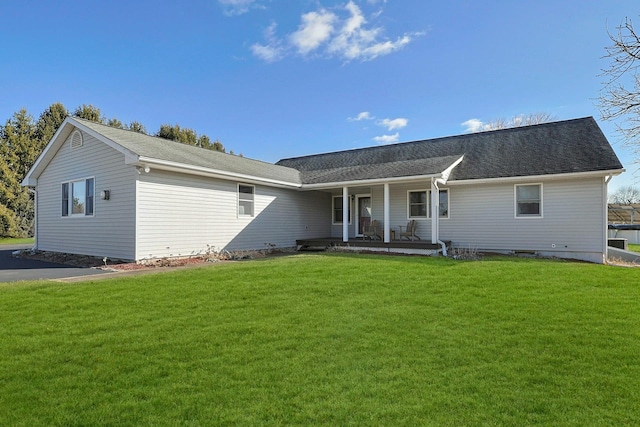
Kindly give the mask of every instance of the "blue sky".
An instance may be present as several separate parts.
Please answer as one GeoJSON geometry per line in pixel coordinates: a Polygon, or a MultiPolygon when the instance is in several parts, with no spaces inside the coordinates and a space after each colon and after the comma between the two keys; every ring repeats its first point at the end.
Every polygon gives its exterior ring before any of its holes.
{"type": "Polygon", "coordinates": [[[633,153],[619,142],[614,123],[600,121],[596,102],[603,79],[599,74],[608,64],[601,58],[610,42],[607,35],[628,16],[636,19],[640,13],[637,1],[538,0],[534,1],[306,0],[76,1],[25,1],[0,3],[0,49],[2,60],[0,67],[0,119],[4,120],[23,107],[36,117],[53,102],[61,102],[71,110],[82,104],[95,104],[107,118],[115,117],[126,123],[138,120],[154,133],[162,123],[176,123],[221,141],[225,147],[245,156],[272,162],[288,157],[465,133],[469,124],[535,112],[547,112],[561,120],[594,115],[629,172],[613,180],[610,191],[623,184],[640,184],[640,177],[634,177],[633,153]]]}

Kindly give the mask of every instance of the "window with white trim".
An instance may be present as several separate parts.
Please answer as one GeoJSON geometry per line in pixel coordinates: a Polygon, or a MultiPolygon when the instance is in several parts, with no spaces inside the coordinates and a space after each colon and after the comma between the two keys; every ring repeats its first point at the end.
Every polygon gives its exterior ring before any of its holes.
{"type": "MultiPolygon", "coordinates": [[[[421,218],[431,218],[431,190],[416,190],[414,191],[408,191],[408,218],[412,219],[421,218]]],[[[449,218],[449,193],[447,189],[441,189],[439,193],[439,218],[449,218]]]]}
{"type": "Polygon", "coordinates": [[[534,217],[542,217],[542,184],[527,184],[525,185],[515,185],[515,216],[519,218],[534,217]]]}
{"type": "Polygon", "coordinates": [[[428,190],[419,190],[417,191],[408,191],[408,218],[427,218],[429,210],[428,190]]]}
{"type": "MultiPolygon", "coordinates": [[[[343,196],[333,196],[333,205],[332,209],[333,215],[333,224],[343,224],[343,196]]],[[[348,202],[348,211],[349,225],[352,221],[351,212],[351,204],[352,203],[348,202]]]]}
{"type": "Polygon", "coordinates": [[[63,217],[86,216],[94,216],[94,203],[95,199],[94,194],[94,178],[86,178],[88,179],[76,180],[62,183],[61,206],[61,213],[63,217]]]}
{"type": "Polygon", "coordinates": [[[251,185],[238,184],[238,216],[254,216],[254,203],[255,187],[251,185]]]}

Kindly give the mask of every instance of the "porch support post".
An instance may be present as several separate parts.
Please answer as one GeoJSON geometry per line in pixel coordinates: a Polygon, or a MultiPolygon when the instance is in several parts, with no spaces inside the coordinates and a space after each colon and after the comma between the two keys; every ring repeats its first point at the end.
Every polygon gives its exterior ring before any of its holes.
{"type": "Polygon", "coordinates": [[[344,186],[343,189],[343,242],[348,242],[349,238],[349,207],[350,203],[348,191],[348,187],[344,186]]]}
{"type": "Polygon", "coordinates": [[[391,239],[390,233],[391,229],[390,222],[390,203],[389,184],[385,182],[384,187],[383,199],[384,209],[384,216],[383,220],[384,222],[384,243],[390,243],[391,239]]]}
{"type": "Polygon", "coordinates": [[[431,180],[431,244],[437,244],[439,239],[439,189],[437,185],[436,181],[433,177],[431,180]]]}

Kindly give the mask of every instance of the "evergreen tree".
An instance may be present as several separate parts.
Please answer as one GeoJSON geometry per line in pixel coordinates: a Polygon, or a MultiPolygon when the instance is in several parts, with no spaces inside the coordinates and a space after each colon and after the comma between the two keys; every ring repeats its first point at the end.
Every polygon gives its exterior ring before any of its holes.
{"type": "Polygon", "coordinates": [[[42,150],[51,139],[62,123],[69,114],[68,110],[60,103],[54,103],[41,114],[36,125],[36,135],[42,150]]]}
{"type": "Polygon", "coordinates": [[[73,114],[73,116],[84,119],[92,121],[98,123],[105,124],[106,120],[101,114],[100,109],[91,105],[82,104],[81,106],[77,107],[73,114]]]}
{"type": "Polygon", "coordinates": [[[125,127],[121,121],[116,118],[111,118],[113,119],[109,119],[106,124],[109,126],[114,127],[120,129],[125,129],[125,127]]]}
{"type": "Polygon", "coordinates": [[[22,109],[6,122],[0,132],[0,202],[3,219],[3,233],[16,236],[26,236],[32,232],[33,222],[33,200],[28,190],[20,185],[21,182],[35,160],[40,151],[36,142],[36,126],[32,116],[27,113],[26,109],[22,109]],[[13,213],[13,219],[6,211],[13,213]]]}
{"type": "Polygon", "coordinates": [[[204,135],[198,136],[196,132],[189,128],[182,128],[178,125],[163,124],[155,136],[159,137],[211,150],[225,152],[225,149],[221,142],[217,140],[212,143],[208,136],[204,135]]]}
{"type": "Polygon", "coordinates": [[[129,123],[128,128],[129,130],[140,133],[145,134],[147,134],[147,131],[144,125],[139,122],[135,121],[133,121],[129,123]]]}

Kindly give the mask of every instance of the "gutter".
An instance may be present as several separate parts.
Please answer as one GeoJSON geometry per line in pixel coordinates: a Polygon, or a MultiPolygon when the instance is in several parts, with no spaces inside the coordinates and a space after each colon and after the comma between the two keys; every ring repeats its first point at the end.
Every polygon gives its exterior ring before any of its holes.
{"type": "Polygon", "coordinates": [[[303,184],[274,179],[258,177],[250,175],[213,169],[197,166],[188,165],[180,163],[156,159],[140,156],[135,163],[128,163],[133,165],[145,167],[145,172],[147,167],[154,167],[161,170],[204,176],[222,179],[230,179],[242,181],[249,183],[267,184],[278,187],[300,189],[303,184]]]}
{"type": "Polygon", "coordinates": [[[598,171],[580,172],[555,174],[541,175],[530,175],[510,177],[485,178],[477,179],[453,180],[446,183],[450,186],[457,185],[482,184],[497,183],[521,182],[524,180],[538,181],[543,180],[566,179],[590,177],[615,176],[623,173],[626,169],[622,169],[598,171]]]}
{"type": "Polygon", "coordinates": [[[378,178],[362,180],[343,181],[313,184],[303,184],[299,187],[303,190],[326,189],[348,186],[362,186],[379,184],[390,183],[397,183],[417,181],[436,179],[442,179],[442,173],[437,174],[423,175],[386,178],[378,178]]]}

